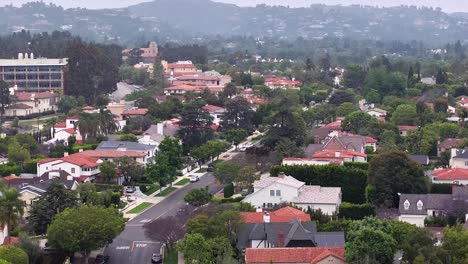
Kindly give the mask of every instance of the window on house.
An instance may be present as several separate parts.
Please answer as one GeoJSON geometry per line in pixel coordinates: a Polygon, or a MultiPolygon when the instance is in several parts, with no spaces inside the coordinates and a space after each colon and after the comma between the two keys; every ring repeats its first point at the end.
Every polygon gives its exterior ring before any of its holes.
{"type": "Polygon", "coordinates": [[[418,210],[422,210],[423,208],[423,203],[420,199],[417,204],[417,208],[418,210]]]}
{"type": "Polygon", "coordinates": [[[281,196],[281,190],[276,190],[276,196],[281,196]]]}
{"type": "Polygon", "coordinates": [[[404,209],[407,210],[408,210],[410,206],[410,203],[407,199],[404,203],[404,209]]]}
{"type": "Polygon", "coordinates": [[[465,167],[468,167],[468,161],[465,161],[465,167]]]}
{"type": "Polygon", "coordinates": [[[267,203],[267,208],[272,208],[273,206],[273,204],[271,203],[267,203]]]}
{"type": "Polygon", "coordinates": [[[270,196],[275,196],[275,190],[270,190],[270,196]]]}
{"type": "Polygon", "coordinates": [[[71,173],[74,174],[75,172],[75,168],[71,168],[71,173]]]}

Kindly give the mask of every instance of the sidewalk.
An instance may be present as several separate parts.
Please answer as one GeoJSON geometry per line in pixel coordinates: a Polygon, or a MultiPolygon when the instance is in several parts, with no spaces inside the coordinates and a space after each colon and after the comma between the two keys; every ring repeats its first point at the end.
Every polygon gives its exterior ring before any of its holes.
{"type": "MultiPolygon", "coordinates": [[[[156,196],[161,192],[168,188],[172,187],[178,189],[185,187],[189,182],[183,185],[176,185],[174,184],[184,179],[190,179],[192,175],[202,177],[208,172],[195,173],[200,169],[200,165],[194,169],[188,172],[183,175],[176,178],[172,183],[165,187],[162,187],[161,190],[157,191],[149,196],[145,195],[139,191],[129,197],[135,200],[126,208],[122,210],[125,218],[133,219],[140,214],[149,209],[163,200],[168,196],[169,196],[173,193],[171,193],[166,196],[156,196]],[[140,212],[135,214],[126,214],[137,206],[144,202],[148,202],[153,204],[140,212]]],[[[226,161],[231,159],[238,154],[235,147],[232,147],[225,152],[224,152],[219,155],[219,160],[226,161]]],[[[259,135],[250,135],[246,141],[241,143],[242,145],[252,141],[250,140],[259,135]]],[[[201,168],[208,168],[208,164],[212,162],[210,160],[201,166],[201,168]]]]}

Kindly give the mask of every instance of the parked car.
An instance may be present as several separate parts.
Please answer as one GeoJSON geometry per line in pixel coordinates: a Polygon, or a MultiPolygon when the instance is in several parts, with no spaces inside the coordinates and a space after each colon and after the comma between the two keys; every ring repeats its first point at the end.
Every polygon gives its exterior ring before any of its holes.
{"type": "Polygon", "coordinates": [[[128,193],[134,193],[136,191],[136,187],[134,186],[125,186],[124,189],[125,192],[128,193]]]}
{"type": "Polygon", "coordinates": [[[248,195],[249,194],[249,190],[247,189],[242,189],[241,192],[241,196],[244,197],[248,195]]]}
{"type": "Polygon", "coordinates": [[[190,177],[190,182],[193,183],[199,181],[199,176],[193,175],[190,177]]]}
{"type": "Polygon", "coordinates": [[[158,264],[162,264],[163,262],[162,255],[157,253],[154,253],[152,254],[151,263],[158,264]]]}
{"type": "Polygon", "coordinates": [[[104,264],[109,262],[110,256],[106,255],[98,254],[95,259],[95,264],[104,264]]]}

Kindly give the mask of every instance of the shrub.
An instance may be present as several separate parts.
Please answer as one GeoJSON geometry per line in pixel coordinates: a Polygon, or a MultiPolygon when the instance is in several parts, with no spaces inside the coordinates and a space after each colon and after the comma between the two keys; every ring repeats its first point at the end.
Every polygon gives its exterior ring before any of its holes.
{"type": "Polygon", "coordinates": [[[304,182],[308,185],[319,185],[323,187],[341,187],[343,195],[343,201],[358,204],[365,203],[365,190],[367,182],[367,171],[353,167],[354,166],[364,166],[362,165],[354,165],[342,166],[334,165],[312,166],[296,166],[281,165],[272,167],[271,172],[272,175],[278,175],[279,172],[283,172],[299,180],[304,182]]]}
{"type": "Polygon", "coordinates": [[[431,216],[427,217],[424,221],[425,226],[430,227],[444,227],[448,226],[448,218],[449,217],[441,215],[443,216],[431,216]]]}
{"type": "Polygon", "coordinates": [[[223,198],[221,199],[217,198],[213,199],[213,201],[220,204],[231,203],[237,203],[243,200],[243,197],[238,197],[234,198],[230,197],[232,198],[223,198]]]}
{"type": "Polygon", "coordinates": [[[224,198],[228,198],[232,196],[233,196],[234,192],[234,185],[231,183],[224,187],[224,198]]]}
{"type": "Polygon", "coordinates": [[[139,185],[140,191],[144,193],[145,192],[147,191],[148,187],[145,185],[139,185]]]}
{"type": "Polygon", "coordinates": [[[373,205],[369,204],[353,204],[345,202],[343,202],[340,206],[339,213],[339,217],[342,218],[354,220],[359,220],[363,219],[368,216],[375,216],[375,208],[373,205]]]}
{"type": "Polygon", "coordinates": [[[36,174],[37,172],[37,164],[38,160],[28,160],[30,161],[26,161],[23,165],[23,169],[25,173],[29,173],[36,174]]]}
{"type": "Polygon", "coordinates": [[[121,194],[119,193],[121,192],[113,192],[111,198],[111,203],[115,205],[119,205],[120,201],[121,194]]]}
{"type": "Polygon", "coordinates": [[[365,170],[367,171],[369,166],[369,163],[363,162],[345,162],[343,166],[349,168],[353,168],[365,170]]]}
{"type": "Polygon", "coordinates": [[[9,246],[2,246],[4,247],[0,247],[0,259],[7,261],[13,264],[27,264],[29,263],[29,259],[27,254],[21,249],[17,247],[9,246]]]}
{"type": "Polygon", "coordinates": [[[431,191],[429,192],[436,194],[452,194],[452,185],[450,184],[432,184],[431,187],[431,191]]]}
{"type": "Polygon", "coordinates": [[[97,192],[101,192],[109,190],[112,190],[114,192],[120,192],[120,194],[123,190],[123,186],[115,184],[94,184],[97,192]]]}
{"type": "Polygon", "coordinates": [[[9,164],[1,164],[0,167],[0,172],[1,176],[9,176],[13,174],[18,175],[21,173],[21,168],[19,165],[11,163],[7,163],[9,164]]]}

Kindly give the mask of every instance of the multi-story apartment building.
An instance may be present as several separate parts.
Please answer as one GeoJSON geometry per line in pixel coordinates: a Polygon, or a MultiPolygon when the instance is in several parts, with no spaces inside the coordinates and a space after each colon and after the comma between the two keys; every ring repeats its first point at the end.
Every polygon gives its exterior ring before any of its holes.
{"type": "Polygon", "coordinates": [[[12,86],[16,85],[23,90],[39,92],[37,91],[64,90],[64,73],[68,64],[68,59],[64,58],[56,59],[38,58],[34,58],[34,54],[23,53],[19,53],[17,59],[0,59],[0,79],[8,83],[12,86]]]}

